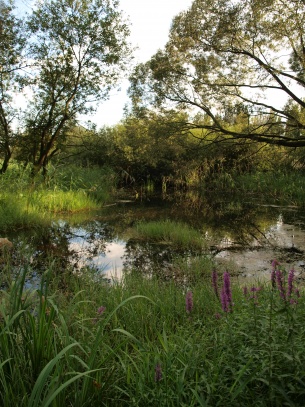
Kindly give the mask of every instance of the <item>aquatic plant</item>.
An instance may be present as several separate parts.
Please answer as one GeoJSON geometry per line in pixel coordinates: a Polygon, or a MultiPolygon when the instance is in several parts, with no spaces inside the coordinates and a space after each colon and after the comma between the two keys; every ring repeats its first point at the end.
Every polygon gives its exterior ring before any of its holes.
{"type": "Polygon", "coordinates": [[[202,251],[206,246],[206,242],[201,232],[184,223],[167,220],[163,221],[139,222],[134,229],[134,236],[139,239],[145,239],[150,241],[167,243],[182,249],[187,249],[195,251],[202,251]]]}

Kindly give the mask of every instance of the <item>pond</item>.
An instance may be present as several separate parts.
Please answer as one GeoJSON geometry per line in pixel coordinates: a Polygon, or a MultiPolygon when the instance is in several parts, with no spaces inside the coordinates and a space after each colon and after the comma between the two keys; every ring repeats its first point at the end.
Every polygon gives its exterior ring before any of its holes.
{"type": "Polygon", "coordinates": [[[189,251],[183,252],[174,250],[170,245],[145,242],[136,240],[130,237],[130,232],[138,221],[165,220],[173,220],[187,223],[201,232],[207,243],[207,248],[203,254],[214,259],[218,265],[237,272],[241,279],[255,277],[263,278],[269,276],[272,260],[276,258],[285,267],[294,267],[299,278],[303,278],[303,272],[305,265],[305,212],[297,207],[262,203],[257,201],[243,202],[237,199],[233,201],[200,197],[193,192],[173,196],[153,197],[143,200],[119,200],[91,214],[76,215],[54,219],[52,226],[45,231],[15,232],[6,236],[12,241],[16,250],[23,250],[25,247],[32,252],[31,260],[38,272],[45,267],[50,258],[56,258],[62,267],[71,266],[75,272],[89,267],[102,274],[107,279],[120,279],[125,271],[131,268],[136,269],[143,273],[153,274],[170,267],[175,256],[189,257],[195,255],[189,251]]]}

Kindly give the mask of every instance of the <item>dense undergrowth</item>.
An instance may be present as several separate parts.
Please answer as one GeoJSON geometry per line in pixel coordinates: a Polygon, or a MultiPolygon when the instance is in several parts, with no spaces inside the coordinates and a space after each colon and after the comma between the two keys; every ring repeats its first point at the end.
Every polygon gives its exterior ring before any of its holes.
{"type": "Polygon", "coordinates": [[[11,271],[11,255],[2,256],[2,275],[8,286],[0,292],[0,405],[11,406],[144,406],[303,406],[305,391],[305,368],[304,333],[305,304],[303,290],[297,286],[293,272],[286,273],[276,262],[270,274],[270,281],[240,286],[225,272],[223,276],[211,270],[209,262],[194,279],[184,279],[178,284],[172,280],[165,282],[153,277],[146,278],[133,271],[125,275],[122,282],[109,285],[91,269],[77,275],[68,270],[59,272],[54,258],[42,276],[39,289],[29,289],[27,280],[32,274],[30,261],[23,257],[15,268],[17,276],[13,277],[11,271]]]}

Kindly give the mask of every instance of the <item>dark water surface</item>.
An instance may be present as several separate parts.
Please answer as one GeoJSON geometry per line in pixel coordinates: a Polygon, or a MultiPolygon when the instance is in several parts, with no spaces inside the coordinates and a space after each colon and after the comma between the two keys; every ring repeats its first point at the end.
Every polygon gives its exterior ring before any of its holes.
{"type": "Polygon", "coordinates": [[[284,266],[294,267],[301,279],[305,263],[305,211],[295,207],[261,203],[257,201],[247,202],[200,198],[195,194],[189,193],[176,197],[151,198],[144,201],[120,200],[93,213],[54,219],[52,227],[43,231],[32,231],[25,233],[13,233],[7,237],[13,242],[16,248],[26,247],[33,252],[32,259],[38,269],[46,264],[49,257],[55,257],[63,267],[70,265],[76,271],[88,266],[104,274],[106,278],[121,278],[123,271],[132,267],[144,272],[152,273],[156,270],[169,267],[174,256],[192,256],[191,252],[183,253],[176,252],[169,246],[137,241],[131,238],[130,231],[138,221],[164,220],[168,219],[185,222],[199,230],[207,241],[207,249],[204,253],[214,258],[217,263],[239,272],[241,277],[261,277],[269,275],[272,260],[276,257],[284,266]]]}

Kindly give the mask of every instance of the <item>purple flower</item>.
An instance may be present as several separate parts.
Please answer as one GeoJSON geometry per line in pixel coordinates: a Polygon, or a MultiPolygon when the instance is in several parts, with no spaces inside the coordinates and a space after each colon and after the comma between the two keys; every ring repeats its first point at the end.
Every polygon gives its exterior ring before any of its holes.
{"type": "Polygon", "coordinates": [[[97,311],[100,316],[105,312],[106,308],[107,307],[102,306],[100,307],[99,307],[97,311]]]}
{"type": "Polygon", "coordinates": [[[221,300],[222,310],[225,312],[229,312],[229,305],[228,301],[224,287],[223,287],[221,291],[221,300]]]}
{"type": "Polygon", "coordinates": [[[223,277],[224,285],[224,289],[226,293],[229,303],[232,303],[232,294],[230,284],[230,274],[227,272],[225,272],[223,277]]]}
{"type": "Polygon", "coordinates": [[[232,301],[232,294],[230,284],[230,276],[228,272],[225,272],[223,276],[223,285],[221,293],[221,300],[222,308],[224,312],[228,312],[232,311],[233,302],[232,301]]]}
{"type": "Polygon", "coordinates": [[[250,291],[254,294],[249,298],[254,300],[254,305],[258,305],[258,301],[257,292],[259,292],[261,289],[261,287],[258,287],[252,286],[250,291]]]}
{"type": "Polygon", "coordinates": [[[274,268],[271,272],[271,278],[272,288],[274,289],[276,286],[276,273],[274,268]]]}
{"type": "Polygon", "coordinates": [[[243,293],[245,297],[248,295],[248,288],[249,287],[245,286],[243,288],[243,293]]]}
{"type": "Polygon", "coordinates": [[[217,313],[216,312],[215,317],[217,320],[221,319],[221,314],[219,313],[217,313]]]}
{"type": "Polygon", "coordinates": [[[162,380],[162,369],[160,364],[158,363],[155,368],[155,382],[158,382],[162,380]]]}
{"type": "Polygon", "coordinates": [[[102,317],[106,309],[106,307],[102,306],[100,306],[97,310],[98,317],[94,318],[92,321],[95,325],[98,321],[100,316],[101,317],[102,317]]]}
{"type": "Polygon", "coordinates": [[[193,307],[193,295],[191,291],[188,291],[186,295],[186,300],[185,298],[186,304],[186,312],[189,313],[192,311],[193,307]]]}
{"type": "Polygon", "coordinates": [[[274,260],[272,261],[272,265],[271,278],[272,288],[275,289],[276,285],[276,268],[279,264],[280,263],[276,260],[274,260]]]}
{"type": "Polygon", "coordinates": [[[212,284],[214,291],[215,294],[217,298],[219,298],[218,283],[218,275],[216,270],[214,269],[212,273],[212,284]]]}
{"type": "Polygon", "coordinates": [[[277,286],[281,297],[285,302],[286,300],[286,293],[284,287],[284,281],[283,274],[280,270],[276,270],[276,278],[277,286]]]}

